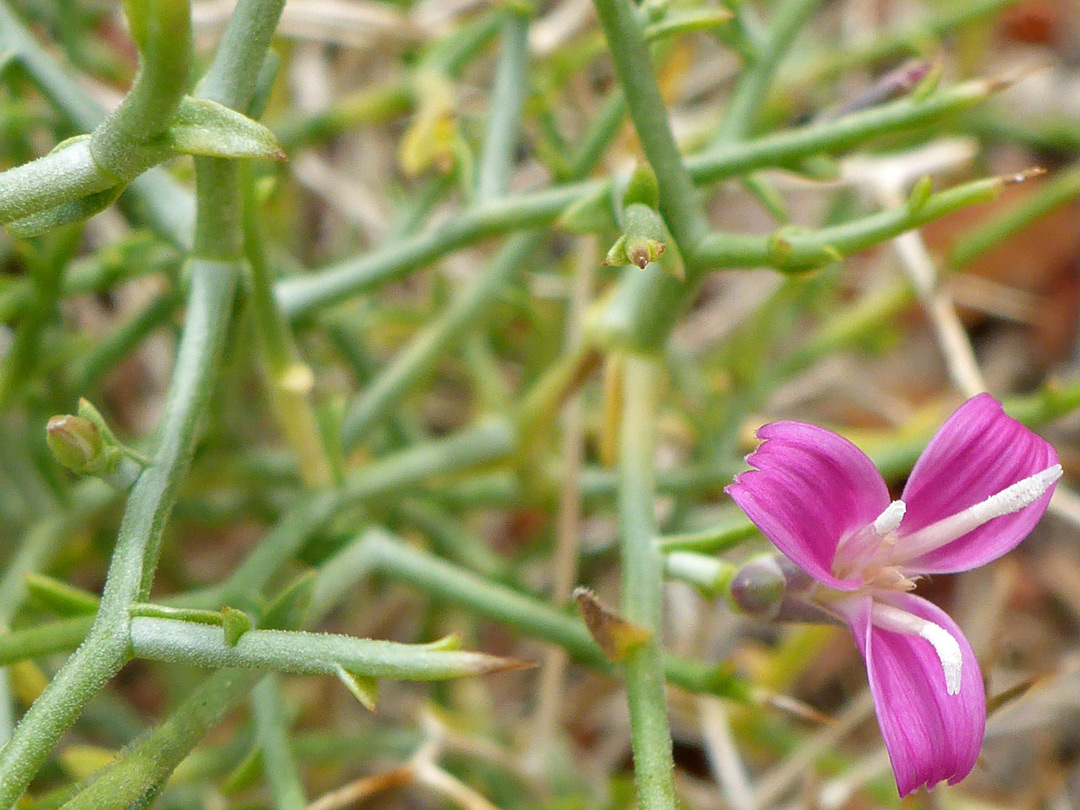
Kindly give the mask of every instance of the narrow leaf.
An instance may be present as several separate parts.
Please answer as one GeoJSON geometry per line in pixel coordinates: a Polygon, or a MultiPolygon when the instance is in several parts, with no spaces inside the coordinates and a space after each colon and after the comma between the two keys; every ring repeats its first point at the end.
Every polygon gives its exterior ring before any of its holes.
{"type": "Polygon", "coordinates": [[[174,153],[234,159],[254,158],[285,160],[286,156],[273,133],[265,126],[237,112],[210,100],[186,97],[181,103],[173,122],[161,137],[160,144],[174,153]]]}
{"type": "Polygon", "coordinates": [[[39,235],[58,228],[86,220],[106,209],[118,198],[125,188],[125,184],[119,184],[99,192],[90,194],[75,201],[62,204],[46,210],[6,223],[7,229],[15,236],[25,238],[39,235]]]}
{"type": "Polygon", "coordinates": [[[53,578],[30,571],[25,577],[25,583],[28,593],[34,600],[62,617],[92,614],[97,611],[99,600],[94,594],[53,578]]]}

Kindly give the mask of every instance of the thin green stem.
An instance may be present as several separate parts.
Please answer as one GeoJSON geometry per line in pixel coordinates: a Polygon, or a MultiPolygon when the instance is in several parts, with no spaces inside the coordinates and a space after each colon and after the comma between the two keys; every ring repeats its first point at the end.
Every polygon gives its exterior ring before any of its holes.
{"type": "Polygon", "coordinates": [[[528,91],[528,41],[528,15],[519,9],[510,6],[506,10],[502,30],[502,50],[497,67],[490,101],[487,128],[477,170],[476,201],[485,201],[503,196],[506,192],[518,142],[522,110],[528,91]]]}
{"type": "Polygon", "coordinates": [[[236,280],[237,267],[194,259],[190,264],[191,284],[188,312],[173,379],[162,420],[163,432],[151,466],[145,469],[131,490],[104,588],[101,607],[85,643],[69,659],[24,716],[7,745],[0,752],[0,808],[11,808],[61,735],[75,721],[85,704],[123,665],[129,657],[127,608],[149,584],[147,580],[165,522],[175,501],[178,484],[190,461],[199,423],[216,368],[236,280]]]}
{"type": "MultiPolygon", "coordinates": [[[[239,271],[240,244],[239,197],[236,192],[235,169],[215,160],[196,161],[198,212],[194,255],[188,266],[190,285],[188,310],[161,423],[161,436],[151,464],[143,470],[130,492],[103,591],[101,605],[86,641],[69,659],[24,716],[0,754],[0,808],[10,810],[64,731],[74,722],[92,696],[121,668],[131,655],[129,605],[147,598],[156,564],[163,530],[175,502],[180,482],[191,461],[201,419],[215,379],[239,271]]],[[[159,0],[174,5],[162,7],[181,28],[173,33],[187,49],[188,8],[176,9],[177,0],[159,0]]],[[[211,84],[220,94],[230,90],[242,96],[247,75],[235,76],[211,84]]],[[[229,29],[242,17],[265,13],[258,0],[249,0],[238,5],[229,29]]],[[[260,65],[270,36],[268,30],[264,39],[251,38],[237,42],[238,54],[246,48],[258,48],[257,60],[260,65]]],[[[147,31],[147,38],[168,37],[168,31],[147,31]]],[[[173,52],[164,45],[156,56],[173,52]]],[[[151,19],[151,25],[164,24],[164,20],[151,19]]],[[[149,104],[144,111],[164,109],[149,104]]]]}
{"type": "Polygon", "coordinates": [[[657,533],[655,518],[655,454],[656,427],[662,384],[662,373],[658,361],[652,357],[632,355],[626,357],[624,371],[624,412],[620,435],[619,479],[619,517],[621,538],[622,584],[622,612],[627,620],[646,629],[652,638],[627,651],[623,666],[630,712],[632,746],[639,807],[643,810],[672,810],[677,807],[671,735],[668,724],[660,643],[662,624],[663,560],[653,541],[657,533]]]}
{"type": "Polygon", "coordinates": [[[714,146],[744,140],[752,131],[758,115],[773,81],[779,63],[788,54],[791,44],[815,8],[820,4],[820,0],[785,0],[777,8],[773,16],[767,37],[757,50],[749,66],[743,70],[727,103],[722,121],[713,139],[714,146]]]}
{"type": "Polygon", "coordinates": [[[330,485],[334,479],[334,469],[319,427],[312,394],[314,379],[309,367],[302,361],[288,322],[273,295],[272,274],[260,223],[254,173],[249,165],[241,172],[244,246],[250,272],[252,309],[259,335],[271,404],[281,431],[295,453],[303,480],[311,488],[330,485]]]}
{"type": "Polygon", "coordinates": [[[366,677],[424,681],[444,680],[506,668],[507,660],[480,653],[440,649],[332,634],[284,630],[250,630],[233,647],[226,643],[221,628],[183,620],[135,616],[131,621],[131,647],[136,657],[217,669],[232,668],[250,668],[305,675],[336,674],[340,668],[352,674],[366,677]]]}
{"type": "Polygon", "coordinates": [[[164,786],[165,782],[176,767],[211,729],[218,724],[230,708],[247,694],[262,675],[259,670],[223,670],[213,674],[191,691],[170,717],[143,739],[120,760],[62,806],[61,810],[127,810],[134,807],[148,807],[164,786]]]}
{"type": "Polygon", "coordinates": [[[303,810],[307,805],[307,800],[294,757],[289,745],[289,732],[280,678],[271,673],[254,687],[251,698],[256,730],[256,740],[262,757],[262,770],[272,796],[275,810],[303,810]]]}
{"type": "Polygon", "coordinates": [[[191,14],[189,0],[143,0],[127,9],[141,8],[144,16],[131,19],[140,54],[140,69],[130,90],[121,105],[96,128],[89,142],[95,164],[116,178],[131,179],[146,168],[145,161],[137,152],[148,140],[166,129],[187,89],[192,61],[191,14]]]}
{"type": "Polygon", "coordinates": [[[660,211],[685,260],[692,262],[694,246],[707,230],[707,222],[697,201],[697,195],[669,126],[666,110],[654,71],[648,47],[631,7],[626,0],[593,0],[597,10],[632,118],[644,151],[656,175],[660,194],[660,211]]]}
{"type": "Polygon", "coordinates": [[[998,177],[971,182],[934,194],[918,205],[906,204],[855,220],[809,232],[792,229],[783,229],[768,237],[737,234],[711,234],[704,238],[699,247],[700,262],[713,269],[769,266],[785,272],[802,272],[820,267],[842,257],[868,248],[967,206],[989,202],[998,197],[1005,184],[998,177]]]}
{"type": "MultiPolygon", "coordinates": [[[[511,194],[494,203],[473,206],[453,220],[364,257],[328,266],[314,275],[285,279],[275,284],[275,293],[289,318],[304,317],[323,307],[376,289],[455,250],[502,233],[551,224],[575,202],[601,193],[609,185],[605,180],[569,182],[543,190],[511,194]]],[[[880,135],[922,126],[990,97],[997,85],[981,81],[962,84],[942,91],[923,101],[905,99],[828,122],[809,125],[748,142],[728,145],[687,159],[687,169],[693,180],[704,183],[713,182],[759,168],[788,166],[803,157],[850,148],[880,135]]],[[[611,119],[597,122],[597,132],[614,133],[611,119]]],[[[647,280],[636,268],[629,277],[647,280]]]]}

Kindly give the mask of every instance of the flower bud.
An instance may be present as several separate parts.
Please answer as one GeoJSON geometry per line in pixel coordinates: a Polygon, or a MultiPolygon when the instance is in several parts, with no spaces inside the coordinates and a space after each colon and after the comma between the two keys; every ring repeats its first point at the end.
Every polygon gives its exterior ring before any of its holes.
{"type": "Polygon", "coordinates": [[[107,461],[105,442],[99,429],[93,422],[80,416],[68,415],[52,416],[47,425],[47,444],[57,461],[74,472],[81,474],[95,473],[103,469],[107,461]]]}
{"type": "Polygon", "coordinates": [[[737,608],[751,615],[764,618],[773,618],[778,614],[785,595],[787,581],[775,556],[767,555],[752,559],[737,571],[731,581],[729,588],[730,599],[737,608]]]}

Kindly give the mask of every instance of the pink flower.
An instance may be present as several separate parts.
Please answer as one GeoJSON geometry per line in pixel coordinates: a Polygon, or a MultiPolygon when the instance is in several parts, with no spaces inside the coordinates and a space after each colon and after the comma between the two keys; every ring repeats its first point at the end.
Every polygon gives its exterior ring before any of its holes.
{"type": "Polygon", "coordinates": [[[739,474],[726,491],[782,553],[815,580],[809,598],[849,625],[866,663],[877,716],[901,796],[947,779],[952,785],[970,773],[979,752],[985,727],[985,693],[976,657],[956,624],[938,607],[910,592],[921,575],[964,571],[988,563],[1012,549],[1029,533],[1045,511],[1061,471],[1054,447],[1006,414],[995,398],[983,393],[965,402],[947,420],[917,461],[899,500],[891,502],[885,482],[869,458],[849,441],[826,429],[798,422],[772,422],[757,431],[763,442],[746,460],[754,469],[739,474]]]}

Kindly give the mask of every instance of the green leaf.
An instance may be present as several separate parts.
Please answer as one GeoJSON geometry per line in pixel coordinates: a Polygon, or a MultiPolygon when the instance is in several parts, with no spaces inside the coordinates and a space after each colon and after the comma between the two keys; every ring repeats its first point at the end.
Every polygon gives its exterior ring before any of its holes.
{"type": "Polygon", "coordinates": [[[134,603],[129,610],[129,614],[134,617],[180,620],[197,624],[215,626],[222,624],[223,618],[220,612],[205,609],[174,607],[165,605],[149,603],[134,603]]]}
{"type": "Polygon", "coordinates": [[[230,647],[235,647],[242,636],[252,628],[253,624],[251,619],[245,612],[225,605],[221,611],[225,644],[230,647]]]}
{"type": "Polygon", "coordinates": [[[83,616],[96,613],[99,602],[97,596],[79,588],[45,575],[30,571],[25,577],[25,586],[30,597],[61,616],[83,616]]]}
{"type": "Polygon", "coordinates": [[[285,160],[286,156],[273,133],[263,125],[214,101],[187,96],[183,99],[170,126],[155,143],[174,153],[233,159],[254,158],[285,160]]]}
{"type": "Polygon", "coordinates": [[[379,687],[377,679],[373,677],[351,673],[338,663],[334,668],[338,677],[346,687],[362,705],[370,711],[375,713],[379,687]]]}
{"type": "Polygon", "coordinates": [[[39,235],[58,228],[86,220],[107,208],[118,198],[125,188],[125,184],[121,183],[102,191],[90,194],[72,202],[64,203],[49,209],[6,223],[7,229],[15,236],[25,238],[39,235]]]}

